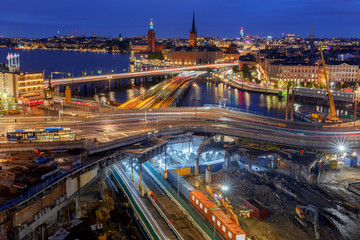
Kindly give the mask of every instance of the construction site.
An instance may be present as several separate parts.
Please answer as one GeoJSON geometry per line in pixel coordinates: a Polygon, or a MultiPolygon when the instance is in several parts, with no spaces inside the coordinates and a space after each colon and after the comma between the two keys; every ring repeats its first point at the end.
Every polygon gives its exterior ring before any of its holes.
{"type": "Polygon", "coordinates": [[[315,151],[294,149],[288,147],[274,146],[221,136],[215,136],[208,138],[200,136],[193,136],[193,142],[168,145],[166,156],[166,171],[165,167],[165,155],[154,158],[151,163],[169,182],[185,196],[183,192],[199,190],[218,206],[224,213],[246,232],[247,238],[255,240],[276,239],[355,239],[360,235],[358,205],[360,198],[357,183],[360,179],[360,171],[358,166],[347,162],[346,157],[336,159],[331,155],[315,151]],[[198,158],[200,167],[198,176],[194,165],[198,158]],[[228,168],[225,167],[227,160],[230,164],[228,168]]]}

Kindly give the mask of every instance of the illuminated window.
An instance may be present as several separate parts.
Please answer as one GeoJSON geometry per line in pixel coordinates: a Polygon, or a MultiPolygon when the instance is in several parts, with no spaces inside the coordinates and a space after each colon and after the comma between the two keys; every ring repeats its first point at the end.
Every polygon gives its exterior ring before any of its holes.
{"type": "Polygon", "coordinates": [[[195,199],[195,197],[193,195],[192,198],[193,202],[195,199]]]}
{"type": "Polygon", "coordinates": [[[212,221],[215,222],[215,217],[216,216],[212,215],[212,221]]]}
{"type": "Polygon", "coordinates": [[[196,201],[197,206],[199,203],[197,198],[196,201]]]}
{"type": "Polygon", "coordinates": [[[220,228],[221,224],[219,220],[218,221],[217,219],[217,224],[220,228]]]}
{"type": "Polygon", "coordinates": [[[225,226],[222,226],[223,233],[224,232],[226,232],[226,230],[225,226]]]}
{"type": "Polygon", "coordinates": [[[206,213],[208,212],[206,206],[204,209],[205,214],[206,213]]]}
{"type": "Polygon", "coordinates": [[[232,237],[232,233],[230,232],[228,232],[228,235],[231,240],[232,237]]]}

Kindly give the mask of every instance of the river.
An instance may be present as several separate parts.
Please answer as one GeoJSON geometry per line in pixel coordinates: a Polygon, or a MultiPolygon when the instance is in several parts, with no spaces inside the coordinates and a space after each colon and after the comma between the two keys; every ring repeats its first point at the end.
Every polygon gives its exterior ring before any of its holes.
{"type": "MultiPolygon", "coordinates": [[[[53,72],[62,72],[72,76],[90,75],[114,73],[128,71],[129,61],[129,55],[86,52],[60,51],[32,50],[17,50],[5,48],[0,48],[0,62],[7,62],[6,57],[9,52],[20,54],[21,66],[21,70],[31,72],[44,72],[46,77],[53,72]]],[[[280,99],[276,96],[242,91],[220,83],[208,83],[200,82],[191,86],[178,106],[202,106],[205,104],[219,104],[219,99],[228,106],[239,108],[263,115],[281,118],[284,118],[285,112],[285,101],[280,99]]],[[[151,84],[145,86],[113,88],[116,101],[123,102],[137,96],[153,85],[151,84]]],[[[297,102],[294,104],[295,110],[310,111],[316,110],[320,112],[327,111],[327,108],[317,105],[297,102]]],[[[89,91],[85,91],[82,89],[81,94],[86,95],[93,94],[89,91]]],[[[54,77],[60,78],[61,74],[54,74],[54,77]]]]}

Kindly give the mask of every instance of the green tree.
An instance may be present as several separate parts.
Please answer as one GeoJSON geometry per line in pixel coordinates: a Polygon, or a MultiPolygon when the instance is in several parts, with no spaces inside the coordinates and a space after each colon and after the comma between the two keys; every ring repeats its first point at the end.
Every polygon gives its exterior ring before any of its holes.
{"type": "Polygon", "coordinates": [[[310,88],[314,87],[313,86],[313,84],[309,82],[308,84],[307,82],[307,87],[310,88]]]}
{"type": "Polygon", "coordinates": [[[340,90],[342,87],[340,82],[337,82],[336,85],[336,89],[340,90]]]}
{"type": "Polygon", "coordinates": [[[150,53],[148,56],[148,60],[159,60],[163,61],[164,59],[164,57],[162,53],[160,52],[156,52],[154,53],[150,53]]]}
{"type": "Polygon", "coordinates": [[[314,86],[315,88],[319,88],[319,84],[317,83],[315,83],[314,86]]]}
{"type": "Polygon", "coordinates": [[[246,64],[244,64],[243,68],[241,70],[242,74],[244,78],[245,79],[246,79],[251,82],[252,80],[252,76],[249,66],[246,64]]]}
{"type": "Polygon", "coordinates": [[[350,86],[350,84],[346,82],[344,84],[343,82],[342,88],[349,88],[350,86]]]}
{"type": "Polygon", "coordinates": [[[289,82],[288,82],[287,86],[291,88],[293,85],[293,83],[289,82]]]}
{"type": "Polygon", "coordinates": [[[325,88],[325,84],[323,83],[320,84],[320,89],[324,89],[325,88]]]}
{"type": "Polygon", "coordinates": [[[304,82],[301,82],[300,85],[302,87],[306,86],[305,85],[304,82]]]}
{"type": "Polygon", "coordinates": [[[234,65],[232,69],[233,73],[234,74],[235,74],[239,72],[239,67],[237,64],[235,67],[234,65]]]}

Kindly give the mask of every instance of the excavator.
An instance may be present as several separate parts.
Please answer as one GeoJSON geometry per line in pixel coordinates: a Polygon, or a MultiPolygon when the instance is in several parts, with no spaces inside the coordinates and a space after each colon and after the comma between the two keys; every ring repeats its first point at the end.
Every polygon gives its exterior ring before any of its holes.
{"type": "Polygon", "coordinates": [[[321,238],[320,237],[320,234],[318,222],[318,217],[319,215],[318,210],[315,206],[311,205],[303,206],[297,205],[297,207],[295,209],[296,215],[300,218],[296,218],[301,224],[305,226],[307,224],[303,221],[305,220],[311,222],[314,226],[314,230],[316,238],[317,239],[321,238]]]}
{"type": "Polygon", "coordinates": [[[330,113],[324,117],[325,124],[326,123],[342,123],[342,122],[337,116],[334,101],[332,94],[329,87],[329,79],[326,66],[325,63],[323,51],[321,47],[319,49],[321,54],[321,58],[324,71],[325,81],[326,88],[328,96],[330,108],[330,113]]]}
{"type": "Polygon", "coordinates": [[[214,198],[217,205],[223,205],[225,209],[229,209],[227,208],[233,209],[233,205],[232,207],[230,200],[221,192],[221,190],[223,186],[219,184],[218,184],[210,186],[211,185],[207,185],[206,187],[206,190],[212,198],[214,198]]]}

